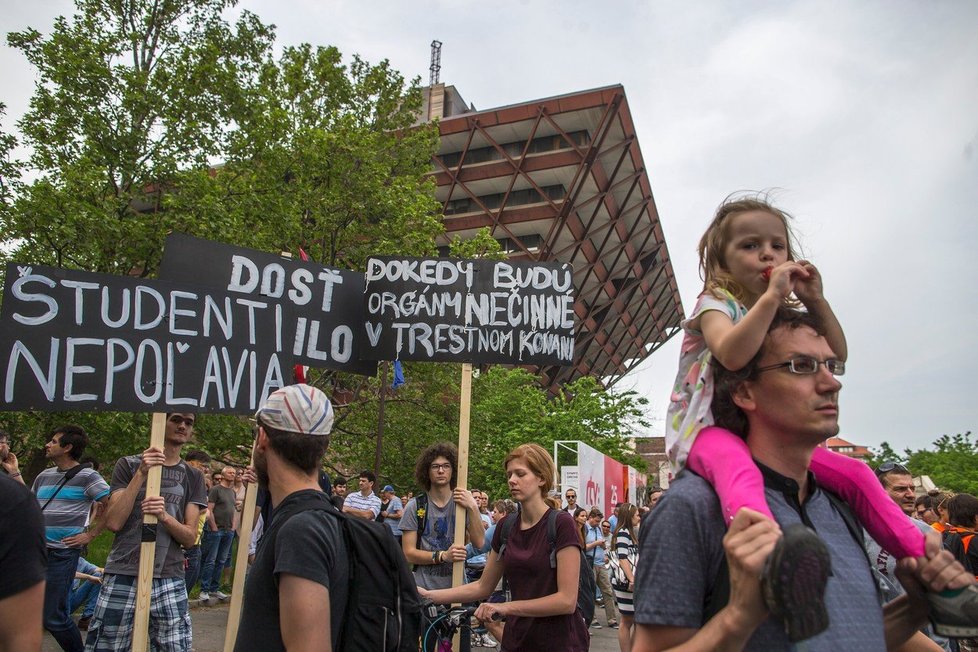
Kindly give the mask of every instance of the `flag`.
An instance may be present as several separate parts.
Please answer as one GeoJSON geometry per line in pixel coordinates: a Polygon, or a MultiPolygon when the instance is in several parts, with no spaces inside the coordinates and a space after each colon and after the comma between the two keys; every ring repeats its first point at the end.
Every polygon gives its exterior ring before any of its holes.
{"type": "Polygon", "coordinates": [[[397,390],[401,386],[405,384],[405,380],[400,360],[394,360],[394,368],[393,381],[390,389],[397,390]]]}

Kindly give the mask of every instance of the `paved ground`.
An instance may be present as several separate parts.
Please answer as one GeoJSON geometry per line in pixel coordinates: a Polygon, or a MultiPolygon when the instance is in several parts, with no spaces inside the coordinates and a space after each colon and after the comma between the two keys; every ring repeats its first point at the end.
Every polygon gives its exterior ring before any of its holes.
{"type": "MultiPolygon", "coordinates": [[[[228,611],[227,603],[212,607],[202,606],[196,606],[191,610],[194,632],[194,652],[222,652],[223,648],[228,611]]],[[[619,648],[617,641],[617,630],[605,627],[601,629],[591,629],[592,634],[590,652],[618,652],[619,648]]],[[[59,652],[60,648],[51,636],[46,633],[42,648],[43,652],[59,652]]],[[[600,622],[604,623],[603,611],[600,611],[600,622]]],[[[487,648],[473,648],[481,652],[487,648]]]]}

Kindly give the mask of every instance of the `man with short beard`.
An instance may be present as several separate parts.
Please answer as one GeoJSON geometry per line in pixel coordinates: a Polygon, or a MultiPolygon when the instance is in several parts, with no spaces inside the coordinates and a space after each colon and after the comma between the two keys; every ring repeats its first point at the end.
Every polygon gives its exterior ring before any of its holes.
{"type": "Polygon", "coordinates": [[[329,505],[329,498],[321,489],[318,478],[321,461],[328,445],[334,411],[322,391],[307,385],[292,385],[273,392],[256,414],[257,428],[254,457],[254,469],[260,484],[267,488],[275,516],[265,532],[247,580],[241,621],[234,652],[264,652],[290,649],[335,649],[339,625],[346,603],[349,565],[338,518],[320,509],[329,505]]]}
{"type": "Polygon", "coordinates": [[[88,465],[81,465],[79,461],[88,443],[88,436],[80,426],[67,425],[55,430],[45,448],[46,458],[56,465],[44,470],[34,480],[32,491],[36,496],[44,517],[47,551],[47,571],[44,604],[44,628],[51,633],[62,649],[77,652],[84,648],[78,627],[70,617],[69,598],[82,548],[90,543],[101,531],[105,519],[99,518],[87,532],[86,527],[93,503],[106,503],[109,493],[109,486],[99,474],[88,465]]]}
{"type": "Polygon", "coordinates": [[[154,650],[180,652],[188,652],[193,641],[185,579],[183,547],[192,547],[196,541],[199,512],[208,505],[203,475],[180,458],[181,450],[193,437],[196,415],[192,413],[168,413],[166,417],[163,449],[150,447],[140,455],[123,457],[115,465],[110,486],[111,493],[105,516],[106,526],[116,534],[107,560],[98,602],[86,637],[86,651],[91,652],[112,652],[131,649],[143,530],[143,514],[151,514],[158,519],[150,600],[152,607],[149,618],[154,650]],[[146,483],[150,468],[162,466],[160,496],[146,497],[146,483]]]}

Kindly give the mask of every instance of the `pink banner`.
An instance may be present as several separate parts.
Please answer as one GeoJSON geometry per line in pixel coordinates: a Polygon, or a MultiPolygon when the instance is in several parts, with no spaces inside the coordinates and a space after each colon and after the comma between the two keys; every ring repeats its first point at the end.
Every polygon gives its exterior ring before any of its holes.
{"type": "Polygon", "coordinates": [[[603,504],[601,507],[606,517],[610,517],[616,504],[626,501],[626,495],[625,484],[627,476],[626,467],[622,464],[607,456],[604,456],[604,477],[606,490],[603,504]]]}
{"type": "Polygon", "coordinates": [[[582,443],[578,443],[578,463],[579,483],[578,504],[587,509],[595,505],[600,506],[604,504],[605,493],[604,488],[604,455],[598,451],[582,443]]]}

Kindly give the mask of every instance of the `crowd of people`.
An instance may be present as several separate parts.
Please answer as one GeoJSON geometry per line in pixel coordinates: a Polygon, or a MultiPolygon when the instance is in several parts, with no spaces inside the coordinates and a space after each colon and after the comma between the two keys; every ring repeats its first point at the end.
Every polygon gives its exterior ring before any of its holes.
{"type": "MultiPolygon", "coordinates": [[[[352,584],[357,551],[349,548],[347,519],[373,521],[420,595],[434,604],[474,603],[475,643],[507,650],[586,651],[601,618],[590,618],[594,601],[604,608],[604,627],[616,628],[621,651],[742,649],[753,650],[973,650],[978,636],[978,548],[970,547],[978,526],[978,498],[967,494],[918,496],[909,469],[893,461],[875,468],[829,452],[822,443],[838,433],[838,403],[848,350],[842,329],[823,294],[821,275],[811,263],[796,259],[787,215],[761,198],[731,198],[722,204],[699,246],[705,288],[684,328],[680,367],[669,410],[666,441],[675,476],[667,491],[652,490],[641,505],[622,503],[607,518],[597,506],[580,506],[573,486],[558,494],[555,463],[545,449],[531,442],[513,448],[502,463],[509,495],[493,502],[485,492],[457,486],[459,456],[452,443],[434,443],[415,460],[416,495],[377,485],[373,471],[360,472],[354,492],[343,478],[329,479],[321,469],[333,421],[332,406],[321,390],[296,384],[272,393],[256,415],[254,469],[214,468],[205,454],[181,452],[194,435],[196,414],[167,414],[164,446],[118,460],[108,481],[82,459],[88,436],[76,425],[57,428],[44,449],[52,466],[35,477],[29,494],[6,435],[0,436],[0,649],[38,650],[42,623],[64,650],[119,650],[131,647],[141,543],[146,536],[143,514],[157,517],[149,631],[153,650],[190,651],[193,639],[187,596],[199,577],[202,599],[223,600],[222,578],[239,525],[245,484],[261,486],[236,651],[328,649],[343,645],[347,607],[362,595],[352,584]],[[106,527],[116,534],[104,568],[83,564],[82,549],[106,527]],[[84,641],[72,615],[90,584],[100,586],[80,615],[88,631],[84,641]],[[146,497],[146,477],[154,466],[163,469],[162,495],[146,497]],[[453,571],[462,564],[466,582],[453,586],[453,571]]],[[[425,633],[417,637],[419,650],[438,649],[425,633]]]]}

